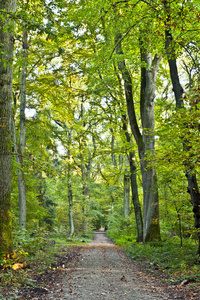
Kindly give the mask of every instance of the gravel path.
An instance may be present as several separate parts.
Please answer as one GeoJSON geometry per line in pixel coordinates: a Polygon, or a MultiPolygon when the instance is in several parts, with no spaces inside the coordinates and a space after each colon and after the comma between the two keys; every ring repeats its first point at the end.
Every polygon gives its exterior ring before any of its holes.
{"type": "Polygon", "coordinates": [[[47,299],[57,300],[72,299],[79,299],[88,300],[103,299],[116,300],[120,299],[129,300],[140,300],[167,299],[169,300],[174,299],[165,294],[162,288],[141,271],[135,263],[122,251],[116,246],[105,236],[104,232],[97,232],[95,235],[94,240],[82,249],[78,261],[71,263],[65,270],[62,278],[52,292],[52,294],[46,295],[47,299]]]}

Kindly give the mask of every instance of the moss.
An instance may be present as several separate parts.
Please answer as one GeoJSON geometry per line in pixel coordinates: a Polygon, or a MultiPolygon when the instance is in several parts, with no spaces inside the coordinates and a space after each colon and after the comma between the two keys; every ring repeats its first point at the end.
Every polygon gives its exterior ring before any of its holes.
{"type": "Polygon", "coordinates": [[[7,254],[13,253],[12,234],[11,214],[10,195],[10,193],[7,193],[3,200],[1,199],[0,221],[0,256],[4,256],[7,254]]]}
{"type": "Polygon", "coordinates": [[[150,242],[159,241],[161,240],[160,231],[159,223],[158,219],[154,219],[150,226],[149,231],[146,236],[146,238],[144,242],[150,242]]]}

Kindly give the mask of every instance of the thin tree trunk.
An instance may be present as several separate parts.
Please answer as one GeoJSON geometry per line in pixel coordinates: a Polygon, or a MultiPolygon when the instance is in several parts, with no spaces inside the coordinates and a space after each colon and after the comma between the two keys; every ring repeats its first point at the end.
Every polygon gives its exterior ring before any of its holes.
{"type": "Polygon", "coordinates": [[[71,148],[70,150],[71,145],[72,133],[72,128],[69,129],[68,138],[69,142],[67,154],[68,156],[68,194],[69,212],[69,221],[70,231],[70,235],[71,237],[74,233],[74,229],[73,214],[73,195],[72,191],[71,174],[71,148]]]}
{"type": "Polygon", "coordinates": [[[11,128],[12,106],[12,75],[13,73],[12,64],[14,44],[13,31],[13,25],[9,17],[9,13],[16,10],[17,0],[8,0],[6,1],[0,1],[0,10],[3,17],[0,21],[0,45],[1,49],[0,62],[0,255],[13,252],[12,237],[11,214],[11,145],[11,128]],[[2,12],[5,11],[5,14],[2,12]]]}
{"type": "Polygon", "coordinates": [[[129,204],[130,198],[130,175],[126,168],[125,170],[124,179],[124,197],[123,206],[124,216],[126,219],[129,215],[129,208],[130,202],[129,204]]]}
{"type": "Polygon", "coordinates": [[[115,169],[117,166],[115,155],[114,150],[115,137],[113,133],[113,129],[111,128],[110,127],[111,135],[111,148],[112,154],[111,152],[112,158],[112,163],[115,169]]]}
{"type": "Polygon", "coordinates": [[[71,237],[74,233],[74,229],[73,216],[73,197],[72,193],[71,178],[70,174],[68,172],[68,194],[69,210],[69,219],[70,231],[70,235],[71,237]]]}
{"type": "Polygon", "coordinates": [[[18,186],[19,200],[19,225],[24,227],[23,228],[27,227],[26,226],[26,217],[22,217],[27,215],[25,214],[20,213],[23,207],[20,207],[20,204],[26,202],[25,184],[24,175],[21,164],[18,151],[17,142],[16,136],[15,125],[14,117],[12,117],[12,131],[13,143],[16,160],[18,166],[17,171],[18,186]]]}
{"type": "MultiPolygon", "coordinates": [[[[80,150],[82,163],[81,166],[82,179],[83,191],[83,198],[84,200],[82,209],[84,217],[83,222],[83,226],[84,232],[87,236],[88,231],[88,227],[87,212],[87,200],[88,194],[87,177],[89,176],[90,162],[89,160],[88,165],[88,171],[86,165],[86,164],[84,161],[84,159],[82,153],[82,145],[85,149],[87,147],[86,143],[84,139],[84,137],[82,137],[80,143],[81,148],[80,150]]],[[[82,97],[81,108],[81,113],[80,117],[82,121],[82,126],[85,127],[86,125],[84,119],[84,102],[82,97]]]]}
{"type": "Polygon", "coordinates": [[[25,182],[23,161],[23,157],[25,145],[26,126],[25,123],[26,119],[25,117],[26,95],[26,83],[27,65],[28,51],[27,36],[27,32],[28,31],[24,30],[23,35],[23,59],[21,75],[20,92],[21,96],[20,111],[20,133],[19,148],[19,152],[20,170],[18,173],[20,172],[20,176],[18,175],[19,198],[19,226],[26,228],[26,191],[25,182]]]}
{"type": "MultiPolygon", "coordinates": [[[[132,196],[132,200],[134,207],[135,216],[137,228],[137,242],[142,242],[143,240],[143,222],[142,211],[141,206],[139,200],[137,183],[136,170],[135,157],[135,153],[132,151],[130,151],[128,155],[129,160],[130,172],[131,186],[132,196]]],[[[122,117],[123,126],[123,130],[125,134],[127,142],[130,143],[131,143],[131,138],[129,133],[127,129],[127,116],[123,114],[122,117]]]]}
{"type": "MultiPolygon", "coordinates": [[[[171,33],[169,28],[168,30],[166,23],[165,38],[165,46],[167,51],[169,68],[170,70],[170,75],[176,102],[176,106],[177,110],[184,108],[183,95],[184,91],[180,82],[177,65],[176,56],[173,43],[173,37],[171,33]]],[[[199,241],[198,250],[198,254],[200,254],[200,198],[200,194],[196,174],[194,167],[190,163],[184,162],[186,169],[186,176],[188,184],[188,191],[190,195],[193,208],[194,217],[195,221],[195,226],[198,231],[198,237],[199,241]]],[[[191,147],[186,139],[182,139],[183,147],[183,151],[188,152],[191,148],[191,147]]],[[[167,0],[164,4],[165,5],[165,9],[167,13],[167,21],[171,20],[170,19],[170,7],[167,0]]]]}
{"type": "Polygon", "coordinates": [[[129,152],[129,160],[131,176],[131,186],[132,196],[132,200],[134,207],[136,221],[137,227],[137,242],[142,242],[143,240],[143,222],[142,211],[141,206],[139,200],[137,184],[136,172],[135,157],[135,153],[133,152],[129,152]]]}
{"type": "Polygon", "coordinates": [[[87,214],[87,203],[86,205],[88,193],[87,180],[87,174],[86,165],[84,164],[82,164],[81,167],[82,176],[83,190],[84,203],[83,205],[84,221],[83,223],[85,235],[86,234],[88,233],[88,229],[87,214]]]}

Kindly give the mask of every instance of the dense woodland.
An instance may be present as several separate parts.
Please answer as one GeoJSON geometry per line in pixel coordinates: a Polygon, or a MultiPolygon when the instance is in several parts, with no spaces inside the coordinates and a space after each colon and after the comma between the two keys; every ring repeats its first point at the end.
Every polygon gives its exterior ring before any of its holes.
{"type": "Polygon", "coordinates": [[[0,247],[1,257],[14,252],[13,240],[22,232],[33,235],[40,233],[62,233],[66,236],[87,236],[92,230],[104,227],[111,238],[121,245],[134,242],[155,243],[175,239],[181,246],[188,241],[195,246],[200,255],[200,193],[199,189],[200,169],[200,13],[199,0],[124,0],[120,1],[106,0],[18,0],[0,0],[0,165],[0,247]]]}

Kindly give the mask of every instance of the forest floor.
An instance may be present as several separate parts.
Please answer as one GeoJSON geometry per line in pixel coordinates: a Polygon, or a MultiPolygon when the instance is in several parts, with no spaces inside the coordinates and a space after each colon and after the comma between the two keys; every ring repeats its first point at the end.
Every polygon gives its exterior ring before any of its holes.
{"type": "Polygon", "coordinates": [[[21,288],[13,290],[12,295],[7,298],[6,293],[2,299],[40,300],[54,300],[77,299],[89,300],[104,299],[114,300],[122,299],[141,300],[166,299],[170,300],[175,299],[200,299],[200,292],[189,285],[183,285],[179,286],[166,283],[162,281],[163,277],[161,273],[147,270],[144,263],[138,262],[129,258],[121,248],[116,246],[106,237],[104,232],[96,232],[93,241],[84,246],[68,248],[64,254],[55,257],[55,263],[42,274],[37,275],[33,273],[34,287],[30,288],[21,288]]]}

